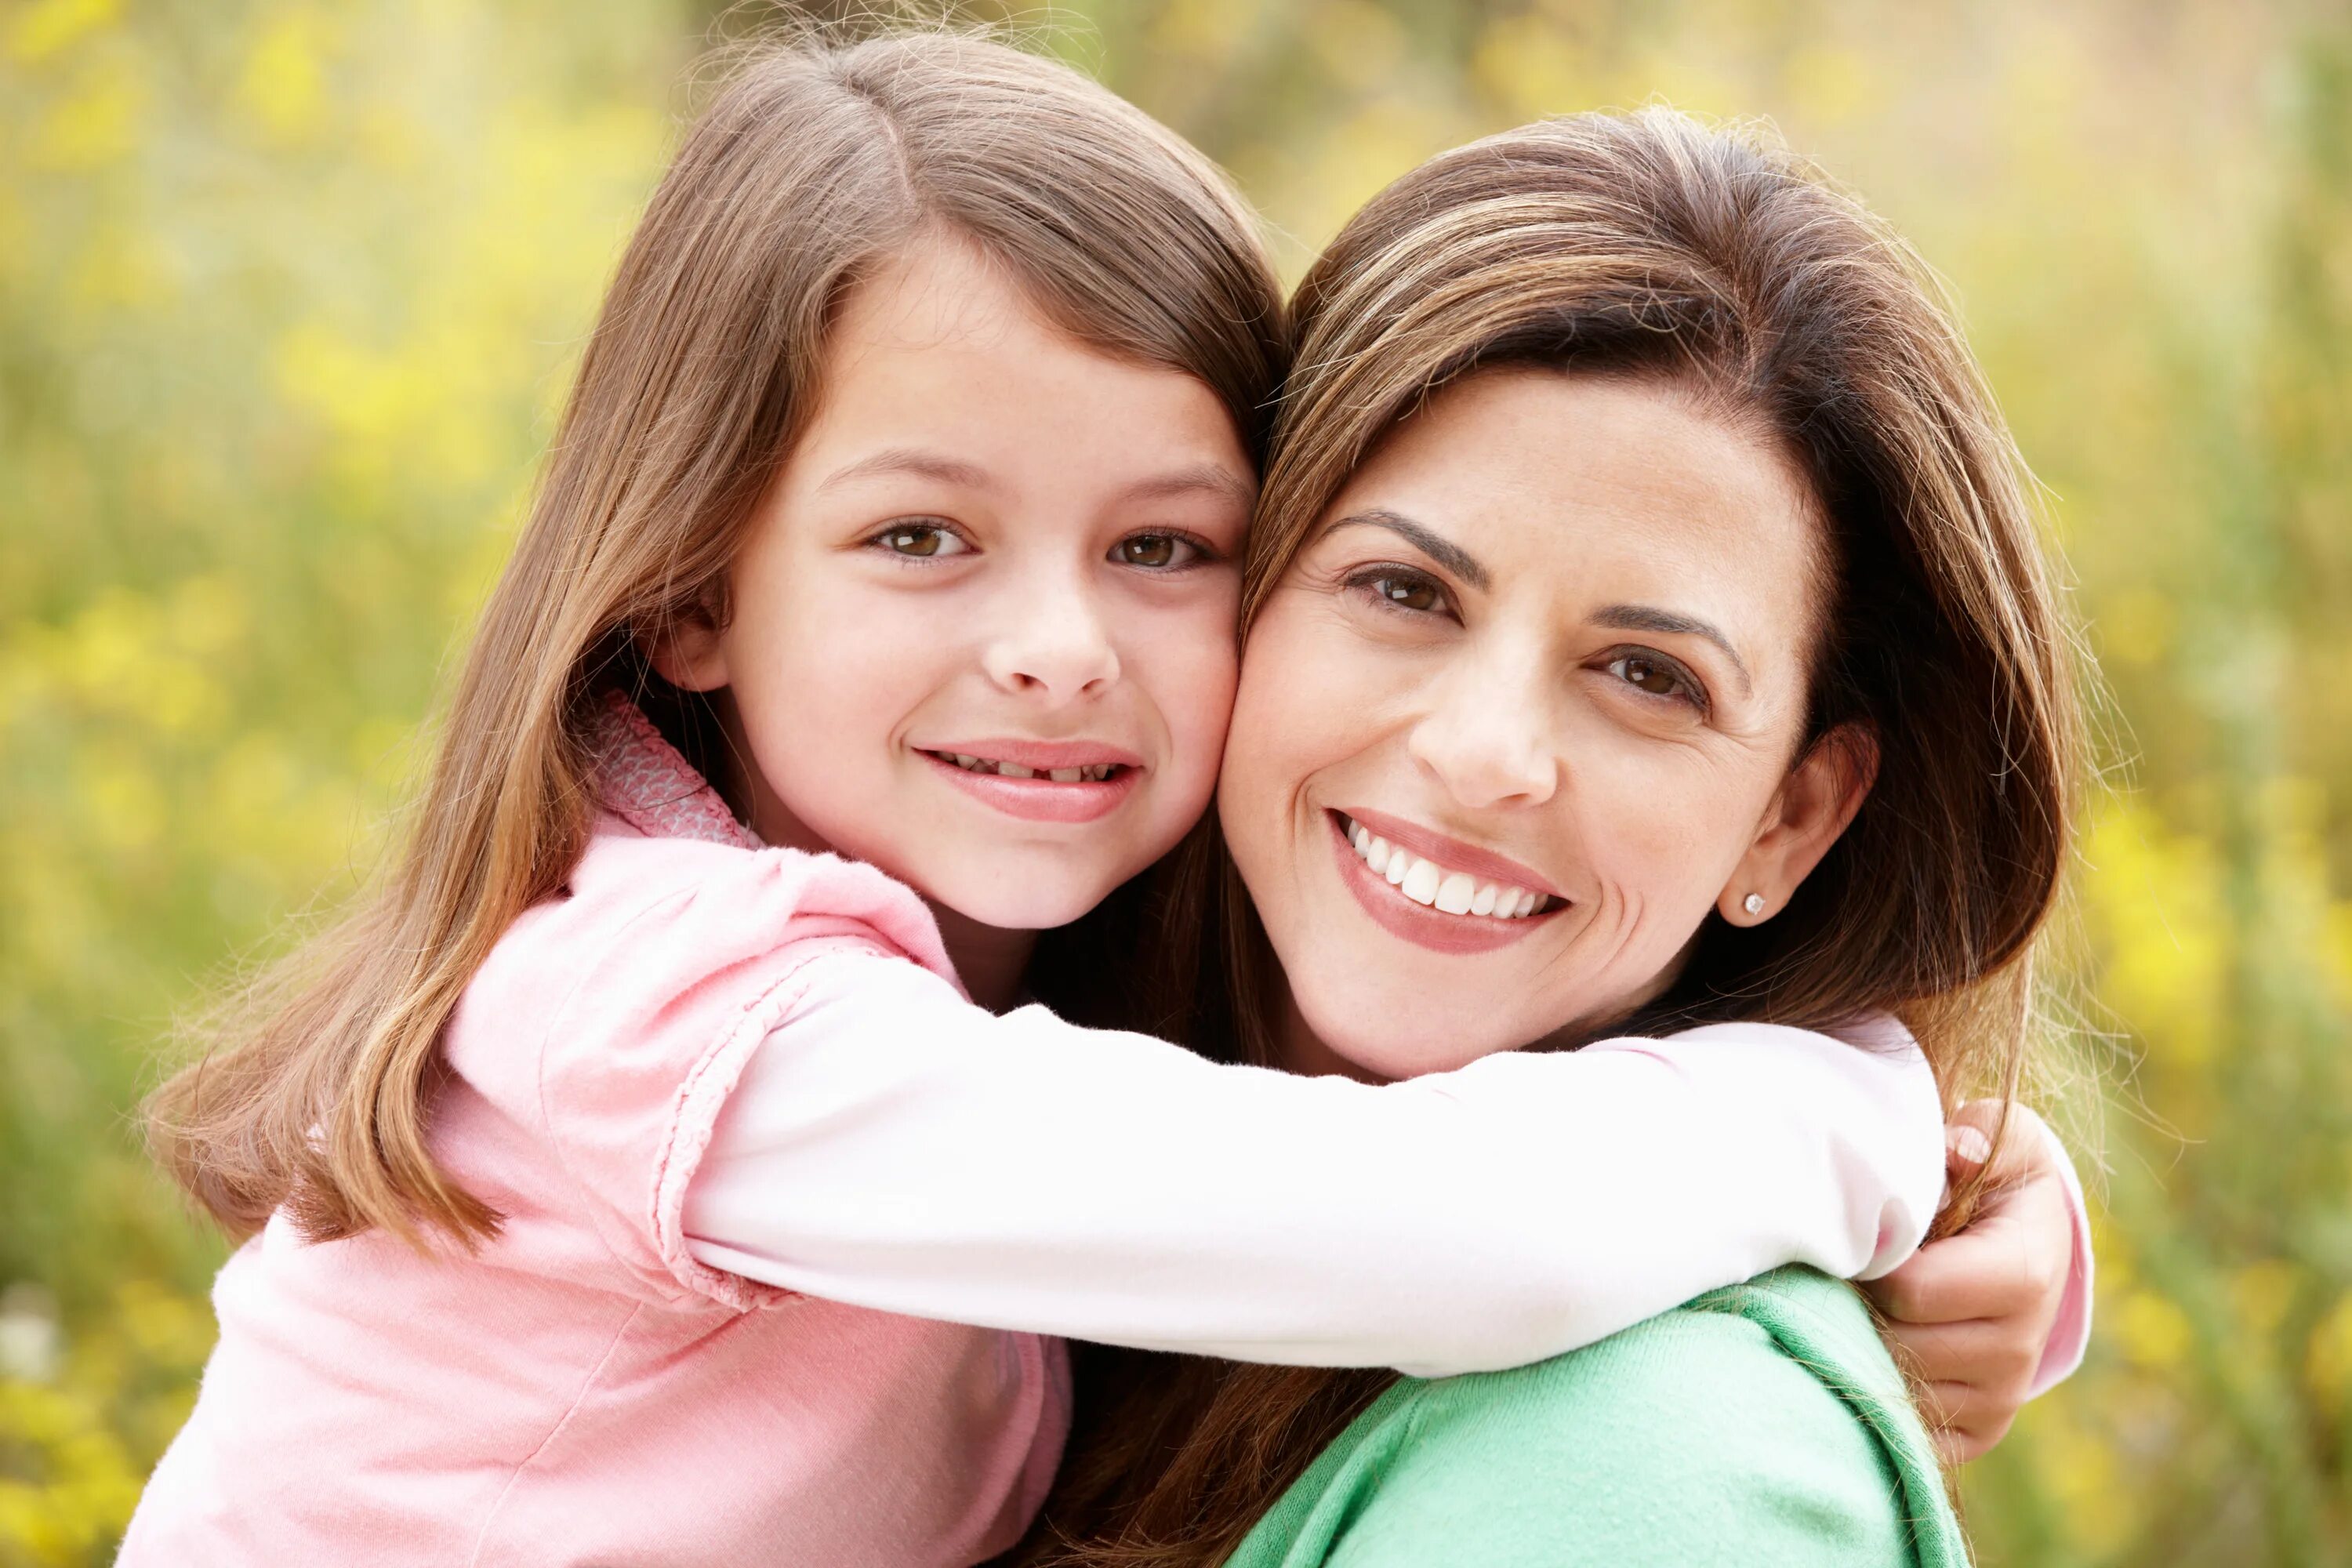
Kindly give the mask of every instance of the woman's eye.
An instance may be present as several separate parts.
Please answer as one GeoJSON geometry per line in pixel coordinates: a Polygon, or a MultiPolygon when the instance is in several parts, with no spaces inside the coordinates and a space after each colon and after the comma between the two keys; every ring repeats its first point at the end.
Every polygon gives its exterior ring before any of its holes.
{"type": "Polygon", "coordinates": [[[1606,667],[1611,674],[1649,696],[1669,699],[1679,697],[1699,706],[1700,700],[1696,686],[1678,667],[1661,658],[1639,653],[1627,653],[1617,656],[1606,667]]]}
{"type": "Polygon", "coordinates": [[[908,522],[894,524],[871,538],[868,542],[895,555],[915,559],[933,559],[966,553],[971,548],[961,538],[945,527],[929,523],[908,522]]]}
{"type": "Polygon", "coordinates": [[[1200,545],[1186,537],[1171,533],[1139,533],[1123,538],[1113,548],[1110,558],[1117,563],[1151,570],[1162,570],[1192,564],[1205,553],[1200,545]]]}
{"type": "Polygon", "coordinates": [[[1452,612],[1451,602],[1440,584],[1423,574],[1390,569],[1381,569],[1358,575],[1349,584],[1366,592],[1384,605],[1407,612],[1445,614],[1452,612]]]}

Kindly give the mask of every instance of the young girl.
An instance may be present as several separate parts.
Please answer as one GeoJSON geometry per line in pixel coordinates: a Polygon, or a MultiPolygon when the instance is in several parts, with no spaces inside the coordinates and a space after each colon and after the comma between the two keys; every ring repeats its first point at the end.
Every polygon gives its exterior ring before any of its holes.
{"type": "MultiPolygon", "coordinates": [[[[1288,352],[1281,299],[1244,212],[1199,155],[1131,108],[1059,67],[963,37],[919,35],[773,53],[746,68],[689,134],[620,266],[532,512],[465,669],[414,837],[388,884],[240,1040],[167,1084],[155,1107],[160,1148],[187,1189],[246,1240],[215,1288],[221,1334],[196,1410],[142,1500],[122,1563],[970,1563],[1015,1539],[1050,1480],[1067,1418],[1059,1333],[1281,1362],[1463,1371],[1550,1356],[1777,1262],[1880,1275],[1917,1245],[1943,1174],[1937,1090],[1915,1049],[1874,1053],[1785,1028],[1517,1058],[1386,1087],[1217,1066],[1141,1035],[1084,1030],[1020,999],[1118,994],[1087,913],[1184,838],[1209,801],[1233,689],[1236,572],[1266,408],[1288,352]]],[[[1495,919],[1525,918],[1520,890],[1496,889],[1495,919]]]]}

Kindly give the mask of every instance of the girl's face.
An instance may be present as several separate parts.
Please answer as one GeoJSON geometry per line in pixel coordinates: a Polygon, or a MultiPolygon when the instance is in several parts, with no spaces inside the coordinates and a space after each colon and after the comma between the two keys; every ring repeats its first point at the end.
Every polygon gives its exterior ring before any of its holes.
{"type": "Polygon", "coordinates": [[[1261,611],[1247,646],[1219,797],[1226,837],[1285,970],[1297,1012],[1292,1065],[1393,1078],[1432,1071],[1618,1018],[1664,989],[1710,908],[1745,924],[1752,891],[1771,917],[1842,830],[1868,786],[1866,745],[1820,746],[1798,763],[1819,591],[1819,531],[1806,485],[1780,454],[1666,385],[1505,368],[1457,383],[1393,433],[1339,496],[1261,611]]]}
{"type": "Polygon", "coordinates": [[[769,842],[834,850],[877,865],[951,911],[987,927],[1029,931],[1069,922],[1171,847],[1204,811],[1213,787],[1235,680],[1236,555],[1255,493],[1254,470],[1220,399],[1193,376],[1106,357],[1041,318],[1012,280],[978,253],[947,241],[919,247],[852,289],[827,343],[822,406],[783,465],[733,571],[724,630],[684,628],[658,658],[666,676],[699,690],[726,686],[752,767],[753,827],[769,842]]]}

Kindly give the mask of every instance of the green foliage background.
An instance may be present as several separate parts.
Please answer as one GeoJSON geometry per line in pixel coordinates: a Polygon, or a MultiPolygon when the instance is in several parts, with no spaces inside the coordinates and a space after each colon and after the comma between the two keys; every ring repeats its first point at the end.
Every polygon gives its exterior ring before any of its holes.
{"type": "MultiPolygon", "coordinates": [[[[2110,778],[2087,838],[2072,942],[2105,1108],[2098,1337],[2088,1366],[1966,1479],[1972,1530],[1989,1565],[2352,1563],[2352,16],[2285,0],[2008,0],[1930,6],[1880,0],[1077,0],[1052,41],[1223,159],[1270,216],[1293,273],[1360,200],[1432,151],[1539,114],[1662,99],[1717,115],[1765,115],[1896,219],[1957,286],[1980,351],[2043,480],[2112,692],[2110,778]]],[[[0,0],[0,1564],[103,1563],[153,1459],[187,1408],[211,1328],[202,1292],[220,1253],[142,1164],[128,1121],[171,1016],[362,875],[442,666],[499,560],[604,278],[673,136],[708,8],[647,0],[0,0]]]]}

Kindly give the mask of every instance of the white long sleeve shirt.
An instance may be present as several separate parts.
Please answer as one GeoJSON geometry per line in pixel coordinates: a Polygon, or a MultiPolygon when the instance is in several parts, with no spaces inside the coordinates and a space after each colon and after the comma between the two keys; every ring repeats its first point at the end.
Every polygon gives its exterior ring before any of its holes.
{"type": "Polygon", "coordinates": [[[1916,1249],[1936,1209],[1945,1168],[1940,1107],[1930,1070],[1913,1041],[1890,1021],[1853,1042],[1764,1024],[1716,1025],[1664,1040],[1610,1039],[1572,1053],[1501,1053],[1454,1071],[1384,1086],[1213,1064],[1163,1040],[1070,1026],[1037,1005],[993,1016],[915,963],[847,951],[814,961],[801,1001],[761,1043],[728,1101],[685,1202],[684,1234],[698,1262],[806,1295],[918,1317],[1285,1364],[1388,1365],[1423,1376],[1518,1365],[1592,1342],[1710,1289],[1790,1262],[1860,1279],[1891,1270],[1916,1249]]]}

